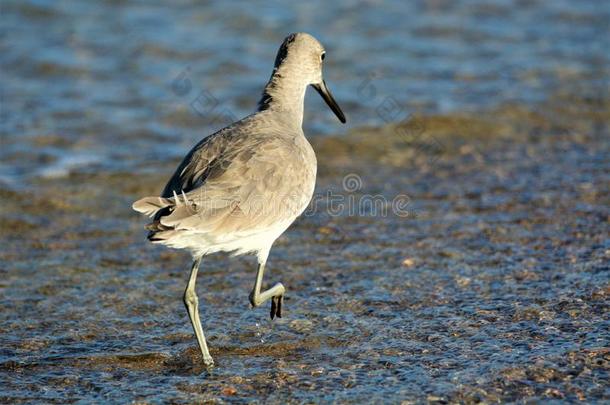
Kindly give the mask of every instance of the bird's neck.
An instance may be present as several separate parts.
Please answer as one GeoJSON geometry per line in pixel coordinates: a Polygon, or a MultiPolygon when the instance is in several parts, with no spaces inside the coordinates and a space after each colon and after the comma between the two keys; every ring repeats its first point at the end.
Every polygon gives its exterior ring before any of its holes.
{"type": "Polygon", "coordinates": [[[298,75],[290,74],[288,66],[281,66],[275,69],[269,81],[265,87],[261,98],[258,104],[258,111],[262,111],[269,110],[281,113],[286,119],[297,124],[301,129],[303,120],[304,99],[307,85],[298,75]]]}

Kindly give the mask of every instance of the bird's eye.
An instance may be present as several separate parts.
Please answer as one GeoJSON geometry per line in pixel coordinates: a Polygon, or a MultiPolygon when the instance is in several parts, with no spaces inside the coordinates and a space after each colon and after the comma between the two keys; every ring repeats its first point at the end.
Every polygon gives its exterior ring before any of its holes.
{"type": "Polygon", "coordinates": [[[325,59],[325,54],[326,56],[325,52],[323,52],[320,57],[322,61],[323,60],[325,59]]]}

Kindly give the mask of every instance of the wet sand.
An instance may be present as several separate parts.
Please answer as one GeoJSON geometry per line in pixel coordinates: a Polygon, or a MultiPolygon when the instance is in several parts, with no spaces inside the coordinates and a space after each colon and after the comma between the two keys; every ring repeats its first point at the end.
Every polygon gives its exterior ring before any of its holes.
{"type": "MultiPolygon", "coordinates": [[[[152,246],[145,241],[144,219],[129,209],[133,199],[160,191],[177,162],[158,164],[153,155],[132,173],[76,167],[68,176],[40,177],[28,186],[0,186],[0,298],[0,356],[1,402],[135,401],[140,402],[344,402],[465,403],[559,399],[595,401],[610,400],[609,370],[610,218],[610,105],[607,100],[570,97],[559,93],[548,102],[531,108],[509,105],[475,114],[420,116],[400,125],[357,129],[346,136],[313,138],[320,166],[317,194],[323,208],[330,190],[359,202],[366,196],[381,195],[388,201],[402,194],[410,201],[399,214],[351,215],[346,209],[332,214],[322,208],[300,219],[278,240],[270,256],[266,283],[282,281],[287,288],[284,319],[268,320],[268,306],[250,310],[247,297],[255,276],[254,258],[214,256],[204,259],[198,285],[203,323],[217,368],[205,371],[181,299],[190,263],[187,254],[152,246]],[[360,182],[348,193],[341,184],[348,174],[360,182]]],[[[44,160],[34,145],[61,145],[61,137],[41,136],[28,139],[33,149],[16,151],[8,160],[44,160]]]]}

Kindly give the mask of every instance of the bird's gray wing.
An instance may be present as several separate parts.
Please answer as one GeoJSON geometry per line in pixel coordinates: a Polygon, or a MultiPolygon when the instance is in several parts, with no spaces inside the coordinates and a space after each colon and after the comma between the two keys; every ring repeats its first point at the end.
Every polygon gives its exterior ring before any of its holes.
{"type": "Polygon", "coordinates": [[[149,239],[155,231],[167,230],[158,222],[160,218],[169,214],[179,202],[176,195],[182,195],[202,186],[210,175],[215,175],[221,167],[227,163],[228,159],[224,152],[231,150],[232,143],[237,139],[235,134],[238,122],[203,139],[189,151],[167,183],[162,192],[160,197],[152,196],[143,198],[133,203],[132,207],[134,210],[154,218],[154,222],[146,226],[151,232],[149,239]]]}
{"type": "Polygon", "coordinates": [[[282,137],[272,138],[266,137],[257,139],[250,136],[248,142],[238,142],[234,144],[232,150],[213,163],[205,183],[185,194],[169,215],[160,218],[160,225],[176,229],[226,233],[269,228],[275,224],[293,220],[307,204],[314,190],[307,190],[309,181],[315,173],[309,173],[294,144],[282,137]]]}
{"type": "Polygon", "coordinates": [[[315,176],[315,166],[312,170],[307,161],[311,156],[287,136],[256,132],[251,127],[247,136],[237,131],[217,135],[208,141],[204,140],[189,153],[167,185],[162,197],[150,197],[138,201],[141,209],[143,205],[154,206],[155,212],[134,208],[155,217],[155,221],[149,226],[153,233],[184,230],[203,232],[233,232],[266,228],[274,224],[294,219],[307,204],[313,190],[307,189],[315,176]]]}

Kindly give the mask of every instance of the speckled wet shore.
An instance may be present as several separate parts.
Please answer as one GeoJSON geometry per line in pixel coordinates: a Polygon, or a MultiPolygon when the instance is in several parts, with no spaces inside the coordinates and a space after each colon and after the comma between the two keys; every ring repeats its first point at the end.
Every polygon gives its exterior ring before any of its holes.
{"type": "MultiPolygon", "coordinates": [[[[75,168],[68,176],[39,178],[21,187],[2,184],[0,276],[0,401],[4,403],[101,401],[150,403],[163,402],[343,402],[466,403],[557,399],[594,402],[610,399],[609,373],[610,215],[609,111],[607,101],[557,97],[532,109],[510,105],[477,114],[422,116],[400,125],[358,129],[343,137],[313,137],[320,164],[317,209],[299,220],[276,243],[268,263],[267,283],[282,281],[287,289],[284,319],[268,320],[268,306],[250,310],[247,297],[256,272],[254,258],[211,256],[203,261],[198,286],[203,324],[217,367],[205,371],[181,299],[190,263],[187,254],[152,246],[145,241],[144,221],[129,209],[133,199],[159,190],[177,162],[157,166],[152,155],[133,173],[75,168]],[[353,215],[347,210],[328,210],[328,191],[357,201],[376,194],[391,202],[398,195],[409,197],[400,210],[353,215]],[[358,181],[355,187],[343,184],[347,176],[358,181]]],[[[13,159],[45,159],[35,149],[13,154],[13,159]]],[[[61,140],[41,136],[30,141],[49,145],[61,140]]]]}

